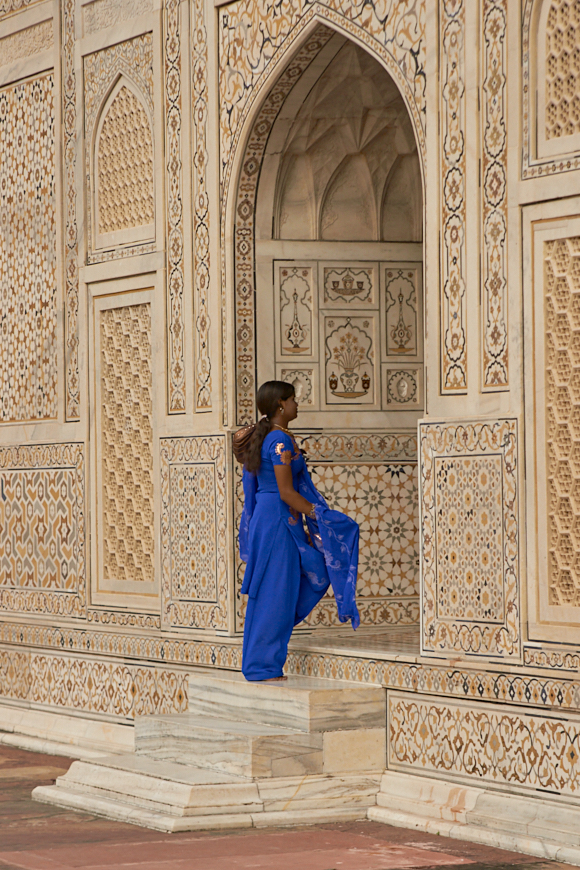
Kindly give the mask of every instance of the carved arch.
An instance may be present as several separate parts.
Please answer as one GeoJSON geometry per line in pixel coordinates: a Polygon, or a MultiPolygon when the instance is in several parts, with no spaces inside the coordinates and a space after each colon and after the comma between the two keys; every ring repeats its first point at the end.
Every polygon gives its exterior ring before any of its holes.
{"type": "Polygon", "coordinates": [[[569,5],[561,0],[526,0],[523,13],[522,44],[523,92],[523,144],[522,177],[529,178],[544,174],[571,170],[580,168],[580,19],[573,4],[569,5]]]}
{"type": "MultiPolygon", "coordinates": [[[[425,133],[421,111],[399,64],[391,53],[367,32],[350,20],[320,4],[315,4],[290,32],[256,83],[239,123],[223,178],[222,249],[222,313],[224,325],[229,318],[226,285],[234,285],[235,385],[235,423],[242,425],[255,419],[255,380],[256,358],[255,313],[255,238],[256,198],[265,150],[275,121],[290,92],[305,71],[336,32],[358,44],[383,65],[398,87],[410,116],[420,156],[421,182],[424,190],[425,133]],[[227,236],[233,240],[234,262],[228,260],[227,236]]],[[[229,424],[227,379],[224,377],[224,424],[229,424]]]]}
{"type": "Polygon", "coordinates": [[[91,181],[94,221],[93,232],[95,249],[153,239],[155,234],[154,139],[152,117],[146,100],[137,85],[126,75],[118,74],[102,101],[95,124],[92,146],[91,181]]]}

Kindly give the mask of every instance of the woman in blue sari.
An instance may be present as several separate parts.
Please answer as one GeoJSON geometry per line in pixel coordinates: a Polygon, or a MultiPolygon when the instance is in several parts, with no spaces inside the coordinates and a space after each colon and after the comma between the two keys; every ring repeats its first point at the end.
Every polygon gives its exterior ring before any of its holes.
{"type": "Polygon", "coordinates": [[[247,564],[241,593],[249,595],[244,630],[242,672],[248,681],[282,680],[289,640],[294,626],[307,616],[332,584],[341,622],[352,619],[353,629],[360,624],[355,598],[358,558],[358,524],[348,517],[330,509],[312,483],[304,458],[287,426],[297,417],[298,407],[292,385],[278,381],[268,381],[261,386],[257,395],[258,408],[262,416],[258,423],[239,431],[234,438],[234,453],[244,467],[243,480],[245,501],[240,528],[240,556],[247,564]]]}

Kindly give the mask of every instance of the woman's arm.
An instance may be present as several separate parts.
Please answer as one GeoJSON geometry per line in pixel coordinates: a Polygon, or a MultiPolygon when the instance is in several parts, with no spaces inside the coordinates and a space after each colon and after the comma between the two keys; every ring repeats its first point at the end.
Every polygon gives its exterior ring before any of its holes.
{"type": "Polygon", "coordinates": [[[292,471],[289,465],[275,465],[274,469],[281,499],[288,505],[295,510],[301,513],[308,514],[312,509],[313,505],[296,491],[293,484],[292,471]]]}

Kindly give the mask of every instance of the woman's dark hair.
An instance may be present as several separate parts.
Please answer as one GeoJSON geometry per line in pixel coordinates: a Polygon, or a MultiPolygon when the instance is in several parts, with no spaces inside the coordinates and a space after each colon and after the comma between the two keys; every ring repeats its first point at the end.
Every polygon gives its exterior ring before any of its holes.
{"type": "Polygon", "coordinates": [[[277,413],[280,401],[290,399],[295,393],[295,389],[291,384],[281,381],[274,381],[263,382],[257,393],[257,404],[259,412],[262,416],[254,428],[247,443],[243,445],[242,452],[236,454],[238,459],[243,463],[245,469],[253,473],[257,473],[261,464],[261,452],[263,441],[272,428],[271,418],[277,413]]]}

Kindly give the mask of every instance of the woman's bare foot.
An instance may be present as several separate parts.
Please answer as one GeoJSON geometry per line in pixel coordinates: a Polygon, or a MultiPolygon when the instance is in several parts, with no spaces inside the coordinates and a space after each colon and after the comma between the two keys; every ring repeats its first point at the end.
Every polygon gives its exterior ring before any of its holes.
{"type": "Polygon", "coordinates": [[[285,681],[289,678],[288,677],[284,675],[285,676],[274,677],[276,678],[269,678],[262,681],[264,682],[285,681]]]}

